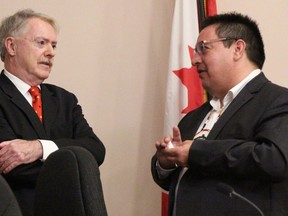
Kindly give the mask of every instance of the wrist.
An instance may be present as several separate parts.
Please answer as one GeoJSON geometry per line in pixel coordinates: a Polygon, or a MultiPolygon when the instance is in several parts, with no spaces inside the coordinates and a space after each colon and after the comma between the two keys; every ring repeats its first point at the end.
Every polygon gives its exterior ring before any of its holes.
{"type": "Polygon", "coordinates": [[[36,147],[37,150],[38,158],[41,159],[43,158],[43,148],[42,144],[40,140],[35,140],[37,144],[36,143],[37,149],[36,147]]]}
{"type": "Polygon", "coordinates": [[[159,160],[157,161],[159,166],[163,169],[170,170],[170,169],[174,169],[178,167],[177,163],[161,163],[159,160]]]}

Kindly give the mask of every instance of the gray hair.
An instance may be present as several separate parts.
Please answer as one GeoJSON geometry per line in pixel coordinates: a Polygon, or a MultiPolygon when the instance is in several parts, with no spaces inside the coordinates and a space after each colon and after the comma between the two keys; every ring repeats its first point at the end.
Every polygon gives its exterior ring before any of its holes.
{"type": "Polygon", "coordinates": [[[12,36],[12,37],[19,36],[25,29],[27,23],[29,19],[34,18],[38,18],[48,23],[54,28],[56,32],[58,32],[58,28],[56,23],[55,20],[45,14],[37,13],[30,9],[26,9],[17,12],[13,15],[6,18],[2,20],[0,28],[0,53],[1,59],[4,63],[6,52],[5,42],[6,38],[12,36]]]}

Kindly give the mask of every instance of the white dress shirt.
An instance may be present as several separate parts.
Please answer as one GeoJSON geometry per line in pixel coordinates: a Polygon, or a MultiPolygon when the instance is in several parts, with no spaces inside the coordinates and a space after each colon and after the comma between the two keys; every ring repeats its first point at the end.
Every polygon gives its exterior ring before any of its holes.
{"type": "MultiPolygon", "coordinates": [[[[32,97],[30,93],[29,92],[30,86],[17,77],[12,74],[5,69],[4,72],[4,73],[9,79],[16,87],[24,97],[29,103],[32,107],[32,97]]],[[[49,140],[39,140],[42,146],[43,150],[43,155],[42,160],[46,160],[49,155],[55,151],[58,150],[58,147],[53,141],[49,140]]],[[[39,88],[40,90],[40,86],[38,86],[39,88]]],[[[45,115],[44,113],[43,115],[45,115]]]]}

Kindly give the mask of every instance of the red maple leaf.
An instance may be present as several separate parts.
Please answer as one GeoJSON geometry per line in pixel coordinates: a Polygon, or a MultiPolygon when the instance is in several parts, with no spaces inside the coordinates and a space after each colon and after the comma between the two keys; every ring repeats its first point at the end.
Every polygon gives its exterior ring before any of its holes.
{"type": "MultiPolygon", "coordinates": [[[[204,93],[201,81],[196,67],[191,65],[191,67],[189,68],[183,68],[178,70],[174,70],[173,73],[180,79],[182,83],[187,89],[188,95],[187,94],[188,99],[188,103],[187,107],[183,109],[181,113],[185,114],[203,104],[204,100],[204,93]]],[[[188,48],[191,61],[194,55],[194,50],[192,47],[188,46],[188,48]]]]}

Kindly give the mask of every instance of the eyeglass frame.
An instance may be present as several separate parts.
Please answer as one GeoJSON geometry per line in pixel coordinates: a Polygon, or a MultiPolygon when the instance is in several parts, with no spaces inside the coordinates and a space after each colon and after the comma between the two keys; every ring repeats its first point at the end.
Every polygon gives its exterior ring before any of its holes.
{"type": "Polygon", "coordinates": [[[201,41],[197,43],[194,49],[194,53],[196,53],[200,55],[206,54],[205,53],[207,49],[210,49],[205,46],[206,44],[210,44],[218,42],[223,42],[229,40],[238,40],[238,38],[226,37],[222,38],[219,38],[207,41],[205,40],[201,41]]]}

